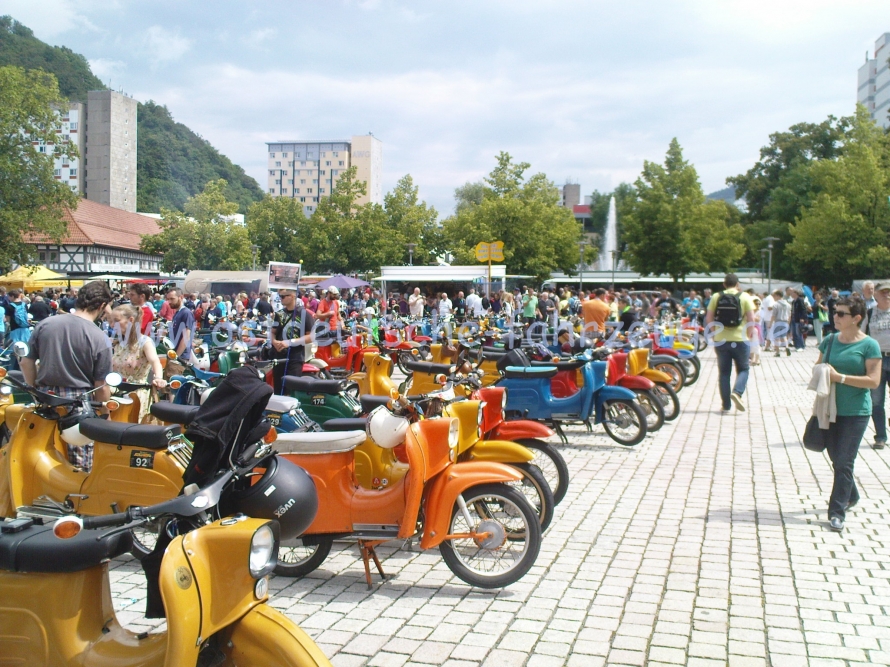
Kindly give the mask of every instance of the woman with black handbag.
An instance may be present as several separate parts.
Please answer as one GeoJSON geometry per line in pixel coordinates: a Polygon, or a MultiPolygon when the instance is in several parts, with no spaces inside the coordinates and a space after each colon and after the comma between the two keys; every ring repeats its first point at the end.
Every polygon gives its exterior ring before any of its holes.
{"type": "Polygon", "coordinates": [[[865,303],[857,295],[839,300],[834,312],[834,324],[838,333],[822,342],[817,363],[821,363],[829,345],[833,343],[827,363],[831,366],[830,381],[836,384],[837,421],[830,424],[826,436],[828,453],[834,468],[834,481],[828,508],[829,528],[837,532],[844,530],[845,512],[859,502],[859,494],[853,475],[854,463],[872,411],[870,390],[878,386],[881,366],[881,352],[877,342],[859,329],[866,312],[865,303]]]}

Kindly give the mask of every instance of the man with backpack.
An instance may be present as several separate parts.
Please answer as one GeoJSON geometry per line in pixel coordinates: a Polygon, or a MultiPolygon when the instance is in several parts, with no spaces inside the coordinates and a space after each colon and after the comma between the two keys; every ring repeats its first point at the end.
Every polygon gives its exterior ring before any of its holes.
{"type": "Polygon", "coordinates": [[[749,370],[749,343],[748,328],[754,326],[754,305],[749,295],[738,290],[738,277],[734,274],[726,274],[724,281],[724,290],[712,296],[708,306],[706,320],[707,333],[714,347],[717,356],[722,415],[728,414],[733,404],[740,413],[746,411],[742,398],[746,387],[749,370]],[[734,364],[736,372],[736,382],[730,390],[731,372],[734,364]]]}

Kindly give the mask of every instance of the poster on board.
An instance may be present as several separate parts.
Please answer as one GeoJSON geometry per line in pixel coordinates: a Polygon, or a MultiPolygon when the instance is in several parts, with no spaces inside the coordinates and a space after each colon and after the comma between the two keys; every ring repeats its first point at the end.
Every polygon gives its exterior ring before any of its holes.
{"type": "Polygon", "coordinates": [[[298,289],[301,275],[301,264],[296,264],[277,262],[270,262],[268,266],[268,287],[270,291],[283,289],[294,290],[298,289]]]}

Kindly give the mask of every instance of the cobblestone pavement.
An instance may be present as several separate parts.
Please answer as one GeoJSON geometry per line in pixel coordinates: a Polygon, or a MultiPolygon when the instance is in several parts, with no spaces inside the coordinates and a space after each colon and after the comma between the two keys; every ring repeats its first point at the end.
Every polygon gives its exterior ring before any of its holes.
{"type": "MultiPolygon", "coordinates": [[[[273,579],[271,602],[310,633],[337,667],[368,665],[527,666],[570,665],[815,666],[890,664],[890,569],[884,532],[888,530],[888,452],[862,447],[855,471],[863,498],[840,535],[826,530],[826,509],[833,476],[826,456],[804,451],[799,441],[814,395],[804,389],[817,353],[811,347],[790,357],[765,355],[761,366],[752,368],[745,413],[719,414],[716,365],[711,351],[704,352],[701,381],[681,392],[682,416],[633,449],[616,446],[599,428],[592,434],[570,429],[570,445],[561,448],[573,475],[569,493],[557,509],[534,569],[518,583],[503,590],[485,591],[468,587],[452,575],[437,552],[394,543],[381,551],[384,567],[393,579],[367,592],[357,548],[339,543],[320,569],[304,580],[273,579]]],[[[123,622],[145,629],[141,613],[144,591],[133,561],[123,560],[113,566],[113,592],[123,622]]]]}

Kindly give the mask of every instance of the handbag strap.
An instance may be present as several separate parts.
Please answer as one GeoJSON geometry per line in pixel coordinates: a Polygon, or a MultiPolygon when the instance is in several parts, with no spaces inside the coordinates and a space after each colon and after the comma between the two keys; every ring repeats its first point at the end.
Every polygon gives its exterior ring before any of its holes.
{"type": "Polygon", "coordinates": [[[826,352],[826,357],[823,363],[830,363],[829,361],[833,342],[837,335],[836,333],[829,336],[828,344],[826,352]]]}

